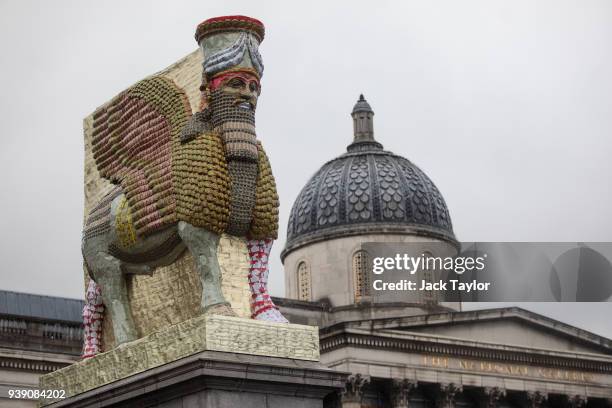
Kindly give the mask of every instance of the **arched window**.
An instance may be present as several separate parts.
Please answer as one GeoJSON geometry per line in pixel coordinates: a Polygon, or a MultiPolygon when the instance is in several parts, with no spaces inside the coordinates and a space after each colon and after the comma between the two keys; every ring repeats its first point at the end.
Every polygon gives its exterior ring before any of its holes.
{"type": "Polygon", "coordinates": [[[355,252],[352,259],[352,270],[355,284],[354,293],[356,302],[362,301],[366,297],[370,296],[371,292],[370,288],[371,284],[370,279],[370,275],[368,270],[369,266],[369,254],[364,250],[360,250],[355,252]]]}
{"type": "Polygon", "coordinates": [[[312,296],[311,289],[311,282],[310,269],[305,261],[301,261],[298,265],[297,270],[298,292],[298,299],[301,300],[310,301],[312,296]]]}

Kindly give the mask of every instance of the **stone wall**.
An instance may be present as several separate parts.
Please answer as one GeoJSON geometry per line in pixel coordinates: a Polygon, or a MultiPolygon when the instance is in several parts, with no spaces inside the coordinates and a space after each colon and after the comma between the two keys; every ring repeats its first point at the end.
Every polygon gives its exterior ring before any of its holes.
{"type": "MultiPolygon", "coordinates": [[[[302,262],[306,262],[310,271],[312,301],[327,300],[334,306],[343,306],[355,303],[355,278],[353,273],[352,260],[353,255],[367,242],[384,242],[423,243],[423,249],[429,248],[426,243],[431,243],[438,249],[446,247],[449,253],[455,253],[455,248],[450,243],[441,240],[405,234],[361,234],[361,235],[336,238],[310,244],[292,251],[286,256],[283,262],[285,273],[285,295],[291,299],[299,299],[297,272],[298,265],[302,262]]],[[[415,303],[425,303],[418,293],[418,292],[406,294],[401,301],[415,303]]],[[[455,303],[440,302],[446,306],[457,309],[459,305],[455,303]]]]}
{"type": "Polygon", "coordinates": [[[71,364],[77,360],[80,354],[82,345],[82,329],[78,325],[37,319],[20,318],[0,315],[0,407],[23,408],[28,407],[32,408],[36,406],[36,398],[10,399],[9,390],[21,390],[25,391],[38,389],[38,382],[40,376],[71,364]]]}

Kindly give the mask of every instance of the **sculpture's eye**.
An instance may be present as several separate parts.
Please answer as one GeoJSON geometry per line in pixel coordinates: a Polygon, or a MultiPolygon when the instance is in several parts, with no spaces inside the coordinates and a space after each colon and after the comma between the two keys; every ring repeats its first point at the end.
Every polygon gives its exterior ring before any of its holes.
{"type": "Polygon", "coordinates": [[[239,89],[245,88],[247,86],[246,85],[245,81],[239,78],[234,78],[230,80],[227,85],[232,88],[239,89]]]}
{"type": "Polygon", "coordinates": [[[257,83],[258,82],[252,81],[249,84],[249,88],[251,92],[259,92],[259,87],[257,83]]]}

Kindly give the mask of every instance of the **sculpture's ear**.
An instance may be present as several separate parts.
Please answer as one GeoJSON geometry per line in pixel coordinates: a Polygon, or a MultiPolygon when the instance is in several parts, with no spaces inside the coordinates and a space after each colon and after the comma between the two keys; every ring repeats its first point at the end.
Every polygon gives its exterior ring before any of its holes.
{"type": "Polygon", "coordinates": [[[182,130],[180,134],[180,139],[181,143],[185,143],[193,139],[202,133],[212,130],[212,127],[210,122],[211,116],[211,111],[207,106],[203,111],[193,114],[190,118],[185,126],[182,130]]]}

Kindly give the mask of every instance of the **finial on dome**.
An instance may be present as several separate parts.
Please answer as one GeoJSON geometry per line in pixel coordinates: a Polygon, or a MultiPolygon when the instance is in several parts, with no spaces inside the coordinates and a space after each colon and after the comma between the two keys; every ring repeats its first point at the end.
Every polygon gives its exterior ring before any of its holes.
{"type": "Polygon", "coordinates": [[[382,149],[382,145],[374,140],[373,120],[374,112],[366,100],[363,94],[360,94],[359,98],[352,111],[351,115],[353,119],[354,129],[354,139],[352,144],[348,146],[347,150],[351,151],[367,149],[374,149],[378,150],[382,149]]]}
{"type": "Polygon", "coordinates": [[[360,94],[359,98],[352,111],[352,115],[358,112],[368,112],[372,114],[373,115],[374,113],[368,102],[366,100],[363,94],[360,94]]]}

